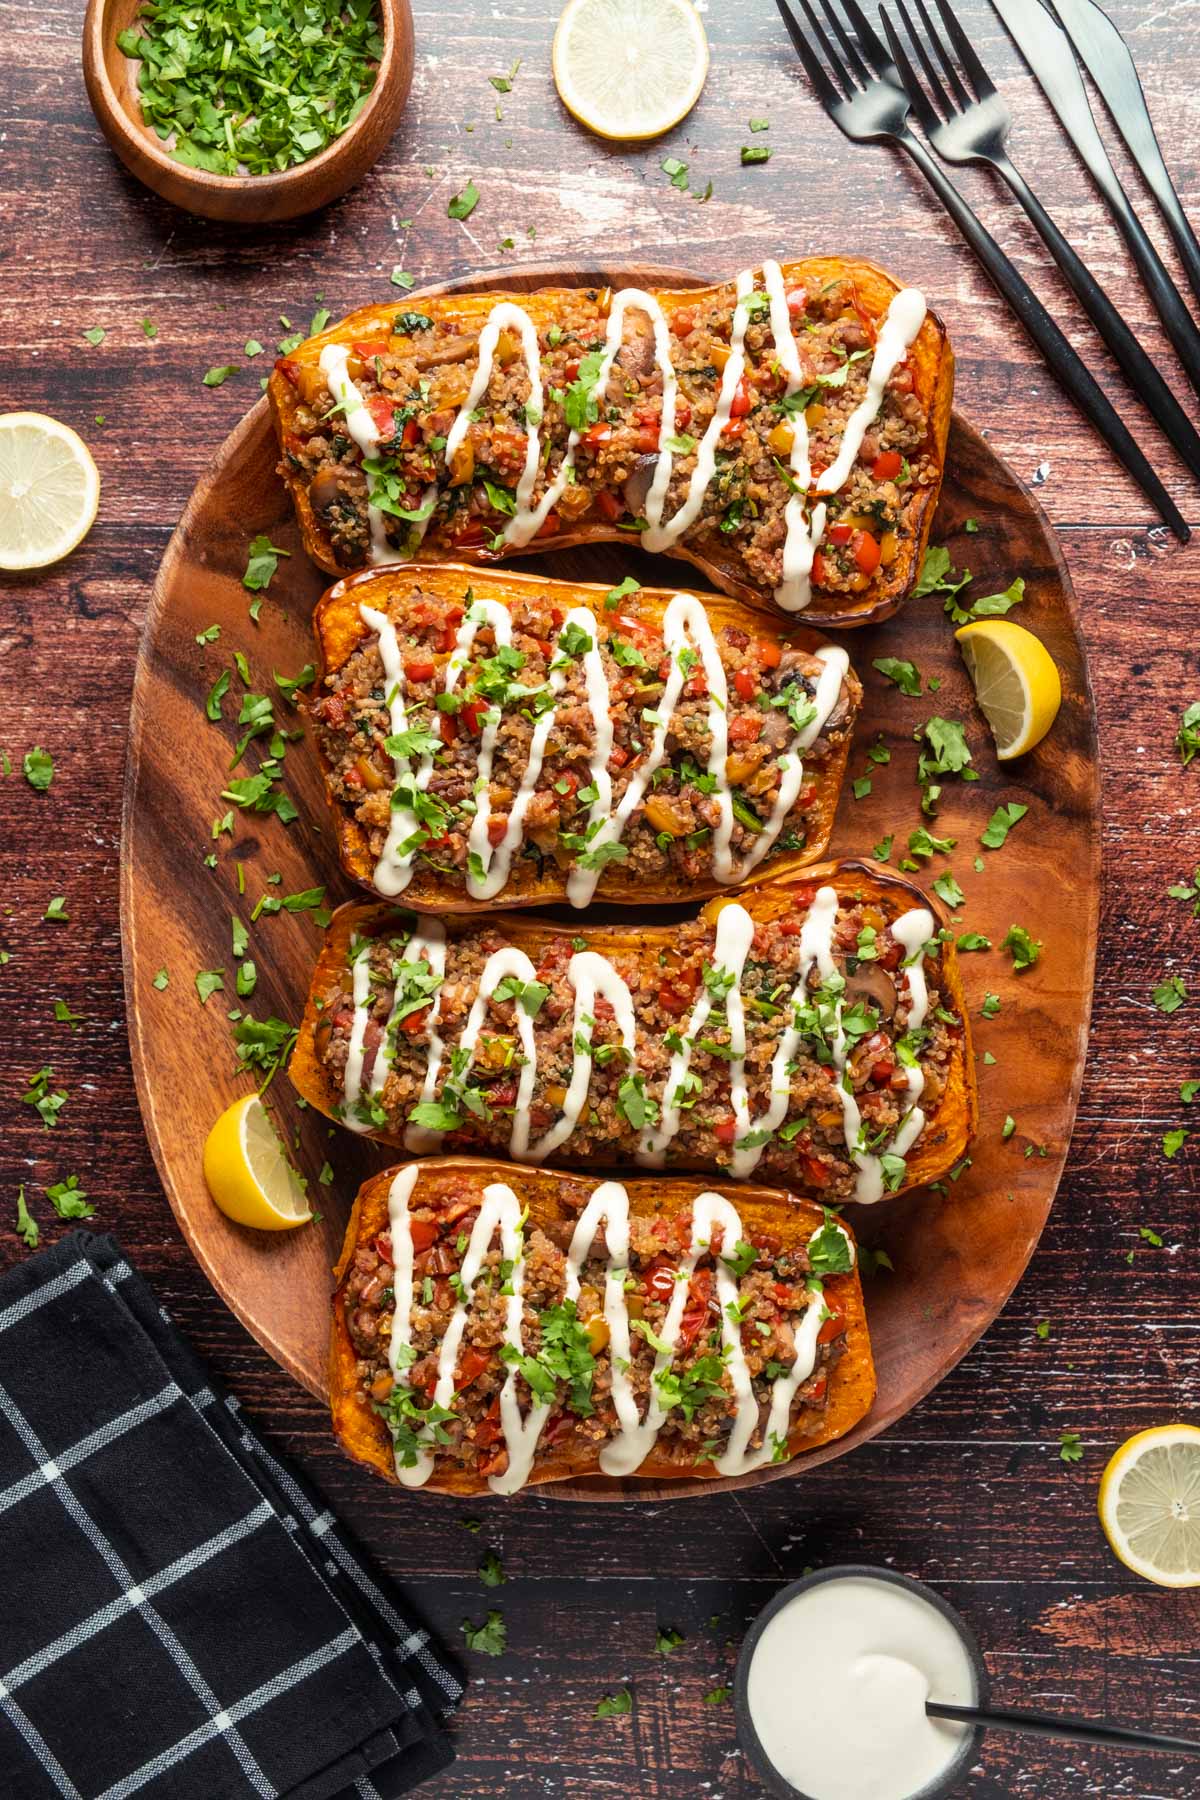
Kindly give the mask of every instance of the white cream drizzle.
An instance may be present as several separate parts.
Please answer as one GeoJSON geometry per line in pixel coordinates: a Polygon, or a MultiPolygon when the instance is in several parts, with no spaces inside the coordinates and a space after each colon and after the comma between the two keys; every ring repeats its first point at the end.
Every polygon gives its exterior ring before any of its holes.
{"type": "MultiPolygon", "coordinates": [[[[610,1476],[631,1476],[651,1453],[667,1417],[659,1379],[674,1363],[693,1274],[719,1229],[725,1253],[744,1237],[740,1215],[729,1198],[709,1190],[694,1201],[689,1250],[680,1263],[667,1314],[657,1335],[666,1348],[656,1351],[647,1407],[640,1412],[631,1376],[632,1348],[626,1281],[629,1271],[629,1195],[621,1182],[605,1181],[595,1188],[577,1222],[566,1258],[565,1300],[578,1302],[582,1272],[603,1224],[608,1252],[602,1312],[609,1328],[612,1397],[619,1430],[600,1452],[600,1468],[610,1476]]],[[[738,1297],[737,1283],[719,1255],[714,1261],[722,1331],[722,1358],[733,1390],[735,1414],[727,1446],[713,1464],[721,1475],[744,1474],[770,1461],[787,1442],[793,1401],[816,1367],[819,1329],[826,1311],[817,1287],[795,1332],[795,1361],[773,1384],[765,1422],[754,1392],[740,1330],[726,1310],[738,1297]],[[761,1424],[761,1443],[749,1444],[761,1424]]],[[[524,1230],[521,1203],[507,1183],[487,1185],[460,1269],[460,1296],[439,1347],[434,1404],[450,1407],[459,1352],[469,1316],[473,1288],[498,1230],[503,1260],[513,1265],[506,1298],[505,1344],[523,1353],[524,1230]]],[[[414,1258],[409,1205],[422,1165],[413,1163],[398,1171],[388,1194],[395,1298],[388,1360],[396,1382],[405,1386],[411,1361],[414,1258]]],[[[552,1403],[535,1401],[523,1414],[516,1390],[517,1372],[511,1367],[500,1394],[501,1427],[508,1458],[505,1472],[487,1478],[492,1492],[510,1496],[526,1484],[552,1403]]],[[[424,1486],[433,1471],[434,1451],[430,1432],[422,1430],[415,1465],[395,1460],[398,1479],[409,1488],[424,1486]]]]}
{"type": "MultiPolygon", "coordinates": [[[[741,981],[756,929],[752,916],[736,901],[723,906],[718,916],[712,968],[731,983],[723,1001],[730,1042],[730,1102],[737,1125],[729,1174],[739,1180],[753,1173],[767,1143],[786,1122],[791,1105],[790,1067],[805,1035],[796,1021],[798,1009],[811,1003],[809,979],[815,967],[823,987],[833,982],[832,1092],[841,1104],[846,1151],[856,1170],[854,1200],[873,1205],[887,1193],[882,1155],[906,1156],[924,1129],[925,1116],[919,1104],[926,1080],[918,1058],[906,1068],[905,1111],[886,1149],[866,1149],[860,1107],[844,1078],[853,1047],[842,1025],[843,1003],[832,946],[838,908],[836,889],[819,888],[802,923],[798,977],[782,1012],[786,1020],[771,1065],[770,1105],[760,1114],[751,1112],[745,1072],[746,1033],[741,981]]],[[[557,1122],[532,1143],[530,1108],[536,1085],[538,1050],[535,1022],[518,999],[513,1009],[520,1048],[518,1081],[508,1148],[513,1160],[540,1163],[568,1142],[583,1115],[590,1088],[595,1001],[600,995],[611,1005],[630,1067],[636,1065],[637,1020],[630,988],[607,958],[587,949],[571,956],[565,975],[575,994],[572,1069],[557,1122]]],[[[717,1003],[707,985],[699,992],[657,1098],[658,1120],[644,1127],[634,1156],[643,1167],[663,1168],[686,1109],[687,1083],[695,1044],[717,1003]]],[[[915,907],[894,920],[890,931],[906,952],[901,973],[907,984],[907,1032],[919,1031],[929,1011],[923,952],[935,929],[931,912],[915,907]]],[[[508,944],[489,956],[458,1044],[469,1066],[495,989],[508,976],[523,985],[536,980],[536,968],[524,951],[508,944]]],[[[345,1076],[345,1119],[358,1130],[356,1106],[361,1091],[362,1049],[370,1005],[368,958],[359,954],[352,968],[354,1011],[345,1076]]],[[[440,987],[425,1028],[429,1051],[421,1101],[433,1100],[446,1048],[438,1032],[440,987]]],[[[404,960],[424,955],[438,974],[445,969],[445,935],[437,921],[423,919],[404,960]]],[[[405,1130],[405,1146],[418,1154],[437,1147],[443,1134],[410,1123],[405,1130]]],[[[372,1094],[382,1090],[390,1064],[387,1037],[372,1068],[372,1094]]],[[[392,1011],[401,997],[398,983],[392,1011]]]]}
{"type": "MultiPolygon", "coordinates": [[[[347,367],[350,351],[346,345],[329,344],[321,352],[319,363],[336,405],[342,406],[345,428],[365,459],[377,456],[380,445],[380,434],[373,417],[347,367]]],[[[368,519],[371,536],[370,562],[375,565],[396,561],[399,554],[388,542],[386,534],[386,515],[374,501],[375,483],[372,475],[366,474],[368,490],[368,519]]],[[[439,491],[435,480],[426,487],[419,510],[426,516],[416,521],[405,521],[410,532],[406,553],[411,556],[425,535],[439,491]]]]}
{"type": "MultiPolygon", "coordinates": [[[[716,457],[745,365],[745,334],[752,317],[746,303],[754,291],[753,270],[737,275],[729,351],[712,417],[696,448],[696,461],[683,502],[668,520],[663,517],[673,464],[678,384],[670,353],[670,331],[662,306],[652,294],[637,288],[620,289],[612,296],[601,362],[587,398],[602,401],[622,342],[625,314],[640,310],[650,322],[663,393],[655,468],[646,499],[642,547],[655,552],[670,550],[698,518],[716,467],[716,457]]],[[[927,314],[924,296],[916,289],[902,289],[893,297],[876,340],[865,396],[847,422],[834,464],[822,473],[814,496],[807,427],[802,412],[794,415],[790,473],[798,489],[786,504],[782,580],[774,595],[777,606],[788,612],[804,611],[810,603],[812,559],[824,536],[828,499],[846,484],[867,431],[878,416],[888,379],[905,358],[927,314]]],[[[529,379],[525,461],[515,494],[515,509],[498,535],[498,543],[521,549],[536,537],[573,477],[580,432],[572,428],[556,473],[536,506],[531,503],[542,459],[541,425],[546,405],[537,328],[523,307],[507,299],[493,307],[480,335],[478,361],[471,385],[447,436],[444,455],[448,467],[491,383],[501,332],[517,332],[529,379]]],[[[377,453],[379,437],[370,414],[346,371],[347,347],[328,344],[319,361],[336,401],[345,406],[348,430],[365,457],[377,453]]],[[[775,351],[787,377],[788,396],[805,385],[779,263],[768,260],[761,266],[775,351]]],[[[371,503],[372,562],[394,561],[397,554],[387,543],[383,513],[371,503]]],[[[437,483],[427,488],[423,504],[437,498],[437,483]]],[[[419,544],[428,520],[414,526],[419,544]]]]}
{"type": "MultiPolygon", "coordinates": [[[[619,842],[665,757],[670,726],[688,677],[681,654],[689,649],[697,657],[707,679],[710,744],[707,773],[714,780],[720,818],[712,838],[713,874],[724,886],[742,884],[774,845],[800,793],[804,775],[803,756],[819,735],[836,706],[850,662],[841,646],[823,645],[814,654],[823,666],[815,686],[813,716],[778,757],[779,790],[771,812],[744,857],[736,859],[731,848],[735,817],[726,767],[728,752],[728,686],[718,646],[703,603],[695,595],[675,594],[663,617],[663,638],[671,664],[647,752],[630,777],[616,808],[608,765],[614,745],[610,701],[597,620],[588,607],[573,608],[561,629],[573,625],[586,634],[589,646],[583,654],[585,688],[592,725],[589,784],[595,791],[581,831],[592,853],[619,842]]],[[[567,658],[555,655],[547,681],[556,700],[536,719],[519,788],[510,807],[505,833],[498,845],[490,844],[490,781],[500,720],[489,715],[480,738],[474,814],[468,837],[467,891],[475,899],[491,899],[507,885],[557,714],[557,700],[567,676],[567,658]]],[[[379,893],[394,898],[410,884],[419,842],[419,822],[410,805],[397,805],[395,789],[388,833],[373,879],[379,893]]],[[[395,625],[386,614],[362,603],[359,616],[377,636],[385,680],[391,734],[398,735],[408,728],[403,661],[395,625]]],[[[443,692],[453,692],[467,663],[467,651],[481,623],[491,625],[498,646],[512,644],[512,621],[507,608],[495,600],[478,599],[468,608],[444,673],[443,692]]],[[[576,861],[567,879],[567,897],[576,909],[589,905],[602,875],[602,866],[585,867],[576,861]]],[[[423,756],[415,768],[409,757],[393,755],[394,780],[426,789],[435,767],[432,755],[423,756]]]]}

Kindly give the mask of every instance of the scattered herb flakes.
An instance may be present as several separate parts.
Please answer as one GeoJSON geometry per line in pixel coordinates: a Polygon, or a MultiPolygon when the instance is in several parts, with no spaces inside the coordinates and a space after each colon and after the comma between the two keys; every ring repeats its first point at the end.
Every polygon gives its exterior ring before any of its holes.
{"type": "Polygon", "coordinates": [[[310,321],[308,336],[314,337],[320,334],[325,330],[331,316],[330,310],[319,303],[310,321]]]}
{"type": "Polygon", "coordinates": [[[934,892],[952,909],[957,909],[964,905],[966,897],[953,874],[946,870],[936,877],[932,884],[934,892]]]}
{"type": "Polygon", "coordinates": [[[384,45],[376,7],[366,4],[343,5],[341,0],[308,0],[301,8],[279,1],[195,8],[183,0],[159,0],[116,38],[125,55],[140,62],[138,86],[143,117],[160,139],[172,141],[171,156],[183,165],[226,176],[280,172],[310,159],[341,135],[361,111],[374,84],[384,45]]]}
{"type": "Polygon", "coordinates": [[[1002,804],[995,809],[987,826],[980,836],[979,842],[986,848],[993,849],[1001,847],[1005,842],[1009,831],[1028,813],[1028,806],[1013,802],[1002,804]]]}
{"type": "Polygon", "coordinates": [[[477,1627],[468,1619],[462,1620],[462,1630],[468,1648],[478,1653],[493,1657],[499,1657],[505,1652],[507,1645],[506,1625],[500,1612],[494,1609],[488,1612],[484,1624],[477,1627]]]}
{"type": "Polygon", "coordinates": [[[941,782],[936,778],[949,774],[958,774],[965,782],[978,779],[977,773],[971,766],[972,754],[966,741],[965,729],[961,722],[935,715],[914,731],[914,739],[922,746],[918,758],[917,778],[922,790],[921,809],[928,815],[934,814],[941,791],[941,782]]]}
{"type": "Polygon", "coordinates": [[[259,1088],[260,1095],[265,1092],[278,1069],[289,1057],[297,1036],[297,1029],[273,1016],[261,1021],[246,1013],[235,1023],[233,1034],[238,1059],[247,1070],[264,1073],[264,1079],[259,1088]]]}
{"type": "Polygon", "coordinates": [[[240,371],[240,365],[225,365],[208,368],[202,379],[204,386],[212,388],[220,387],[230,377],[240,371]]]}
{"type": "Polygon", "coordinates": [[[163,991],[168,987],[170,978],[169,973],[166,967],[161,967],[153,978],[152,985],[157,991],[163,991]]]}
{"type": "Polygon", "coordinates": [[[609,1719],[629,1714],[632,1710],[632,1695],[627,1687],[614,1694],[606,1695],[597,1703],[593,1717],[600,1720],[609,1719]]]}
{"type": "Polygon", "coordinates": [[[874,845],[872,851],[873,858],[881,862],[887,862],[890,857],[894,840],[894,834],[889,834],[874,845]]]}
{"type": "Polygon", "coordinates": [[[740,159],[743,166],[764,164],[770,160],[772,153],[771,148],[764,145],[758,146],[742,145],[740,152],[740,159]]]}
{"type": "Polygon", "coordinates": [[[31,750],[25,753],[22,760],[22,767],[25,778],[31,787],[40,792],[48,791],[54,777],[54,764],[53,757],[39,746],[34,746],[31,750]]]}
{"type": "Polygon", "coordinates": [[[876,1248],[860,1243],[857,1247],[860,1270],[869,1277],[882,1272],[894,1272],[894,1264],[888,1252],[882,1248],[876,1248]]]}
{"type": "Polygon", "coordinates": [[[1139,1226],[1139,1237],[1152,1247],[1162,1248],[1164,1243],[1163,1237],[1155,1230],[1147,1226],[1139,1226]]]}
{"type": "Polygon", "coordinates": [[[205,1005],[214,993],[225,989],[224,972],[220,970],[201,970],[196,973],[194,980],[200,1004],[205,1005]]]}
{"type": "Polygon", "coordinates": [[[1180,1099],[1185,1104],[1190,1104],[1200,1090],[1200,1080],[1191,1079],[1183,1082],[1180,1086],[1180,1099]]]}
{"type": "Polygon", "coordinates": [[[1173,1159],[1186,1142],[1190,1134],[1186,1129],[1176,1128],[1163,1134],[1162,1147],[1164,1156],[1168,1159],[1173,1159]]]}
{"type": "Polygon", "coordinates": [[[272,545],[268,537],[262,533],[252,540],[249,550],[246,570],[243,576],[243,586],[250,591],[266,590],[276,571],[279,557],[289,557],[291,553],[272,545]]]}
{"type": "Polygon", "coordinates": [[[660,1627],[656,1633],[655,1644],[655,1653],[661,1656],[665,1656],[671,1653],[685,1641],[684,1634],[677,1629],[660,1627]]]}
{"type": "Polygon", "coordinates": [[[855,779],[853,783],[853,792],[855,799],[862,799],[870,795],[872,791],[872,783],[870,777],[864,776],[855,779]]]}
{"type": "Polygon", "coordinates": [[[54,896],[49,902],[44,917],[45,921],[57,923],[69,923],[69,914],[66,909],[66,901],[64,896],[54,896]]]}
{"type": "Polygon", "coordinates": [[[960,573],[954,569],[949,552],[945,546],[931,546],[925,552],[918,581],[913,590],[913,598],[936,593],[942,594],[944,609],[955,624],[963,624],[977,618],[1004,615],[1024,598],[1024,579],[1018,576],[1005,592],[977,598],[965,605],[957,598],[973,580],[972,571],[965,569],[960,573]]]}
{"type": "Polygon", "coordinates": [[[222,717],[222,701],[230,686],[231,676],[228,670],[224,670],[215,680],[206,698],[205,707],[206,717],[213,722],[219,722],[222,717]]]}
{"type": "Polygon", "coordinates": [[[307,663],[294,678],[282,676],[277,672],[273,672],[273,678],[287,705],[295,705],[295,693],[310,686],[316,678],[316,672],[313,664],[307,663]]]}
{"type": "Polygon", "coordinates": [[[978,533],[980,528],[978,522],[975,518],[969,518],[964,521],[964,531],[969,534],[973,535],[978,533]]]}
{"type": "Polygon", "coordinates": [[[264,345],[251,336],[244,344],[244,355],[248,358],[252,359],[264,354],[264,345]]]}
{"type": "Polygon", "coordinates": [[[494,1550],[490,1549],[485,1552],[478,1565],[478,1576],[486,1587],[494,1588],[504,1584],[507,1578],[498,1554],[494,1550]]]}
{"type": "Polygon", "coordinates": [[[221,629],[218,624],[212,624],[195,635],[196,644],[203,646],[215,642],[219,639],[221,629]]]}
{"type": "Polygon", "coordinates": [[[919,697],[921,693],[921,676],[916,666],[911,662],[889,657],[875,658],[872,666],[886,678],[897,686],[901,692],[911,697],[919,697]]]}
{"type": "Polygon", "coordinates": [[[1083,1447],[1078,1432],[1064,1431],[1060,1437],[1060,1448],[1059,1453],[1061,1460],[1065,1463],[1072,1464],[1080,1462],[1083,1456],[1083,1447]]]}
{"type": "Polygon", "coordinates": [[[54,1075],[52,1066],[44,1066],[28,1078],[27,1090],[22,1097],[23,1103],[30,1105],[37,1111],[47,1129],[55,1127],[59,1120],[59,1116],[69,1097],[65,1091],[55,1090],[52,1086],[54,1075]]]}
{"type": "Polygon", "coordinates": [[[477,1517],[472,1516],[463,1518],[459,1521],[464,1529],[474,1534],[479,1533],[482,1529],[483,1520],[477,1517]]]}
{"type": "Polygon", "coordinates": [[[454,220],[465,221],[473,212],[478,203],[480,196],[473,179],[469,179],[465,186],[458,195],[452,197],[447,206],[447,216],[454,220]]]}
{"type": "Polygon", "coordinates": [[[987,936],[979,933],[966,933],[959,936],[957,940],[958,951],[969,952],[990,950],[992,946],[991,941],[987,936]]]}
{"type": "Polygon", "coordinates": [[[1184,710],[1175,739],[1176,748],[1179,752],[1183,766],[1187,766],[1200,748],[1200,702],[1193,702],[1184,710]]]}
{"type": "Polygon", "coordinates": [[[1001,1003],[999,995],[991,992],[985,994],[981,1007],[981,1016],[988,1018],[995,1017],[1001,1009],[1001,1003]]]}
{"type": "Polygon", "coordinates": [[[726,1685],[715,1687],[703,1696],[703,1703],[712,1706],[724,1704],[730,1700],[733,1691],[731,1686],[726,1685]]]}
{"type": "Polygon", "coordinates": [[[75,1013],[63,999],[56,999],[54,1005],[54,1014],[56,1022],[67,1024],[72,1032],[80,1028],[86,1021],[85,1015],[75,1013]]]}
{"type": "Polygon", "coordinates": [[[334,1180],[334,1171],[331,1164],[327,1161],[325,1161],[318,1176],[318,1180],[319,1184],[327,1187],[331,1186],[334,1180]]]}
{"type": "Polygon", "coordinates": [[[398,265],[393,268],[390,278],[391,283],[404,290],[410,290],[415,284],[415,277],[410,273],[404,270],[398,265]]]}
{"type": "Polygon", "coordinates": [[[40,1227],[27,1209],[24,1184],[18,1187],[16,1206],[16,1229],[28,1249],[37,1249],[40,1239],[40,1227]]]}
{"type": "Polygon", "coordinates": [[[1049,1319],[1045,1318],[1035,1322],[1035,1330],[1037,1338],[1042,1341],[1048,1340],[1051,1332],[1051,1324],[1049,1319]]]}
{"type": "Polygon", "coordinates": [[[103,343],[106,335],[105,327],[93,326],[84,330],[82,334],[88,343],[96,347],[103,343]]]}
{"type": "Polygon", "coordinates": [[[1014,1118],[1010,1115],[1006,1115],[1001,1130],[1001,1136],[1003,1140],[1007,1140],[1012,1137],[1016,1129],[1016,1124],[1014,1118]]]}
{"type": "Polygon", "coordinates": [[[753,133],[763,132],[770,128],[768,119],[764,117],[751,117],[748,122],[748,128],[753,133]]]}
{"type": "Polygon", "coordinates": [[[1008,949],[1011,953],[1015,972],[1019,974],[1034,966],[1038,962],[1043,946],[1041,941],[1034,940],[1024,927],[1014,924],[1009,929],[1001,944],[1001,949],[1008,949]]]}
{"type": "Polygon", "coordinates": [[[86,1191],[82,1188],[76,1175],[72,1174],[63,1181],[43,1189],[59,1217],[66,1219],[81,1219],[93,1217],[96,1209],[89,1201],[86,1191]]]}
{"type": "Polygon", "coordinates": [[[1153,989],[1151,997],[1156,1008],[1165,1014],[1171,1014],[1178,1010],[1187,996],[1187,989],[1181,976],[1174,974],[1164,977],[1162,982],[1153,989]]]}

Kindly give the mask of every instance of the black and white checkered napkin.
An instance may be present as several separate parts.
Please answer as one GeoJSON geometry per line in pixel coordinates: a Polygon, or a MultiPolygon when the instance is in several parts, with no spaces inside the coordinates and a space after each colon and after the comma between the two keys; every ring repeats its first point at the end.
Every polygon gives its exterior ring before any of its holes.
{"type": "Polygon", "coordinates": [[[391,1800],[453,1760],[439,1721],[461,1698],[462,1685],[299,1475],[261,1445],[235,1406],[213,1383],[112,1239],[79,1232],[0,1278],[0,1793],[8,1800],[116,1800],[133,1795],[184,1800],[287,1796],[293,1800],[391,1800]]]}

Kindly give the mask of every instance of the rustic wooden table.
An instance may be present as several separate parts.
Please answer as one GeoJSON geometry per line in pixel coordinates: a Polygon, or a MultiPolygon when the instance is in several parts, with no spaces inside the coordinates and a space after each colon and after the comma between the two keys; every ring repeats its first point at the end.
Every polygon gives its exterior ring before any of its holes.
{"type": "MultiPolygon", "coordinates": [[[[936,1583],[976,1626],[998,1689],[1013,1704],[1103,1712],[1196,1736],[1200,1603],[1142,1585],[1111,1558],[1095,1521],[1096,1482],[1110,1449],[1133,1430],[1196,1408],[1200,1328],[1192,1145],[1165,1161],[1161,1134],[1186,1120],[1177,1086],[1200,1069],[1189,1039],[1193,1001],[1165,1018],[1149,999],[1164,971],[1196,975],[1196,926],[1164,889],[1192,869],[1196,770],[1182,772],[1172,742],[1180,709],[1200,692],[1186,600],[1197,562],[1153,525],[1135,490],[1074,415],[918,180],[886,149],[851,149],[822,116],[794,64],[771,0],[708,11],[713,70],[695,114],[663,143],[627,153],[584,136],[558,105],[548,72],[555,0],[491,9],[448,0],[417,7],[418,69],[406,121],[372,177],[323,217],[268,231],[236,231],[189,219],[140,190],[110,158],[87,106],[79,69],[80,6],[9,9],[0,326],[7,347],[4,406],[44,409],[76,425],[93,447],[105,482],[99,523],[79,553],[38,581],[7,584],[0,599],[4,730],[15,773],[0,785],[0,1001],[0,1254],[24,1254],[11,1226],[18,1182],[29,1184],[46,1241],[60,1228],[40,1190],[73,1170],[212,1366],[301,1463],[443,1634],[461,1647],[460,1622],[499,1603],[509,1626],[506,1658],[471,1658],[455,1768],[428,1789],[432,1800],[517,1795],[726,1800],[761,1792],[736,1748],[731,1708],[705,1699],[729,1678],[743,1626],[780,1584],[813,1563],[883,1561],[936,1583]],[[488,1510],[481,1536],[463,1529],[464,1506],[402,1502],[341,1459],[319,1408],[275,1368],[214,1297],[182,1244],[146,1151],[130,1075],[123,1014],[117,899],[123,752],[138,635],[157,562],[201,467],[259,390],[244,340],[276,341],[279,315],[305,323],[319,298],[337,313],[385,295],[396,264],[427,280],[534,256],[584,266],[638,255],[723,273],[772,252],[863,251],[920,284],[947,319],[957,352],[959,404],[1027,480],[1037,470],[1075,580],[1092,662],[1106,783],[1107,884],[1090,1064],[1071,1161],[1051,1224],[1019,1293],[977,1349],[904,1424],[844,1462],[752,1493],[657,1507],[569,1507],[535,1497],[488,1510]],[[20,1100],[29,1073],[48,1062],[72,1098],[52,1135],[20,1100]],[[20,754],[37,742],[54,752],[58,774],[47,796],[20,779],[20,754]],[[739,166],[750,115],[770,117],[768,165],[739,166]],[[482,199],[465,225],[449,220],[445,203],[473,176],[482,199]],[[485,1546],[501,1551],[508,1585],[486,1591],[475,1570],[485,1546]],[[596,1700],[628,1683],[632,1715],[594,1722],[596,1700]],[[683,159],[706,204],[673,188],[659,163],[683,159]],[[654,1655],[657,1625],[686,1634],[673,1656],[654,1655]],[[41,922],[53,894],[67,896],[69,927],[41,922]],[[77,1032],[54,1020],[57,997],[87,1017],[77,1032]],[[208,367],[244,364],[221,388],[200,385],[208,367]],[[1080,1433],[1082,1462],[1060,1460],[1061,1432],[1080,1433]],[[486,77],[522,65],[502,99],[486,77]]],[[[985,0],[963,0],[971,35],[1014,106],[1017,151],[1029,178],[1165,368],[1174,369],[1114,231],[985,0]]],[[[995,1740],[965,1791],[976,1797],[1184,1796],[1195,1784],[1178,1763],[995,1740]]],[[[1115,12],[1129,36],[1184,199],[1200,219],[1197,21],[1121,1],[1115,12]]],[[[1119,399],[1120,385],[1016,211],[982,173],[964,171],[963,185],[1119,399]]],[[[1200,524],[1200,500],[1141,418],[1137,421],[1188,517],[1200,524]]]]}

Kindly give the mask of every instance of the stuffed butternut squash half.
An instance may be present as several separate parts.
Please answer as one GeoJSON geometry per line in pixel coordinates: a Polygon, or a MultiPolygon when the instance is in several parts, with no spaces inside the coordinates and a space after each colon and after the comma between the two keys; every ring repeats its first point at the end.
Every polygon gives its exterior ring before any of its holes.
{"type": "Polygon", "coordinates": [[[845,861],[708,906],[690,922],[661,925],[558,924],[535,916],[433,918],[378,905],[342,907],[326,933],[291,1065],[291,1080],[305,1100],[350,1128],[423,1155],[443,1148],[505,1154],[518,1163],[684,1170],[766,1180],[825,1202],[874,1202],[942,1175],[962,1156],[976,1123],[972,1063],[953,941],[923,893],[876,865],[845,861]]]}
{"type": "Polygon", "coordinates": [[[344,1449],[388,1480],[445,1493],[511,1495],[527,1485],[589,1475],[689,1479],[736,1475],[788,1460],[846,1432],[871,1408],[875,1382],[853,1236],[830,1212],[789,1195],[751,1187],[716,1193],[683,1178],[607,1182],[449,1156],[383,1172],[368,1181],[357,1196],[337,1273],[330,1361],[333,1424],[344,1449]]]}
{"type": "Polygon", "coordinates": [[[268,387],[282,458],[309,554],[332,573],[398,560],[493,562],[516,554],[613,539],[687,559],[727,594],[839,627],[880,619],[895,611],[916,578],[941,484],[951,409],[954,364],[943,325],[918,293],[862,259],[826,257],[762,265],[717,285],[673,291],[589,286],[532,291],[430,294],[361,310],[278,361],[268,387]]]}
{"type": "Polygon", "coordinates": [[[421,908],[483,909],[568,900],[580,909],[596,898],[637,905],[699,897],[755,882],[821,857],[828,843],[862,690],[843,649],[723,598],[640,588],[629,579],[614,589],[444,566],[399,565],[339,582],[319,603],[315,624],[320,681],[309,706],[344,865],[354,878],[388,899],[403,894],[421,908]]]}

